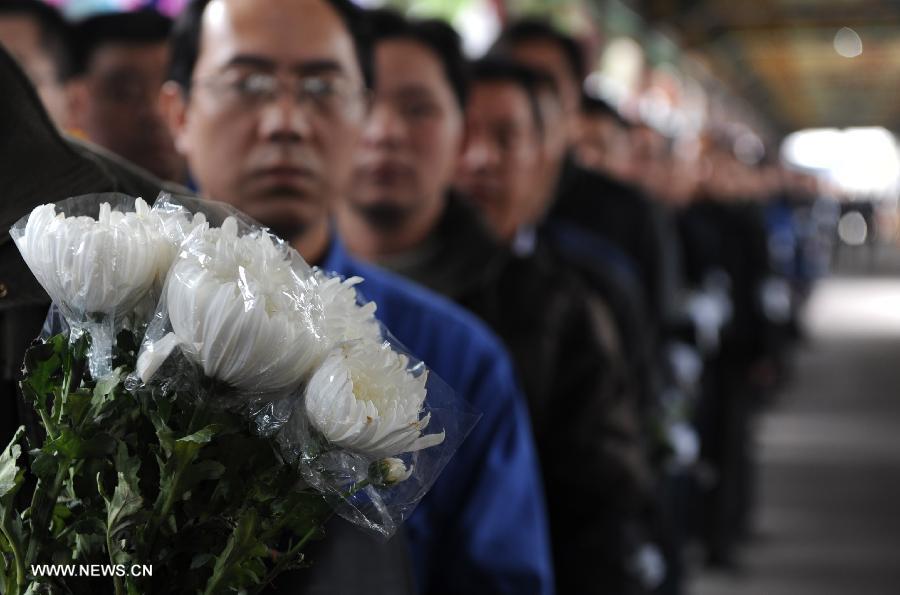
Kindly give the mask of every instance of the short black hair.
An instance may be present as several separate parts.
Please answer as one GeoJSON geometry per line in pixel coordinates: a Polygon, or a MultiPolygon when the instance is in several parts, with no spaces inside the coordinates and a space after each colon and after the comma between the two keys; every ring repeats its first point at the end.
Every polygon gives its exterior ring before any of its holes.
{"type": "Polygon", "coordinates": [[[71,62],[70,58],[71,36],[70,28],[61,15],[55,8],[39,0],[0,0],[0,16],[24,16],[33,19],[39,27],[40,45],[49,55],[55,66],[58,80],[62,82],[68,79],[71,73],[71,62]]]}
{"type": "MultiPolygon", "coordinates": [[[[168,76],[186,90],[190,89],[194,69],[198,58],[203,14],[211,0],[192,0],[185,8],[176,21],[172,31],[171,42],[171,57],[168,76]]],[[[353,40],[357,58],[366,86],[371,88],[373,67],[371,47],[371,37],[364,11],[349,0],[325,0],[337,13],[347,28],[353,40]]]]}
{"type": "Polygon", "coordinates": [[[604,117],[613,120],[620,128],[627,129],[631,128],[631,124],[610,104],[601,98],[588,93],[582,93],[581,104],[581,110],[584,115],[589,116],[604,117]]]}
{"type": "Polygon", "coordinates": [[[520,87],[524,92],[528,100],[533,122],[539,135],[543,137],[545,124],[540,108],[538,96],[543,83],[542,79],[544,75],[531,68],[504,57],[490,55],[472,63],[470,69],[472,86],[481,83],[511,83],[520,87]]]}
{"type": "Polygon", "coordinates": [[[512,23],[505,28],[494,45],[494,49],[501,51],[508,51],[516,44],[534,41],[545,41],[555,44],[562,51],[571,74],[579,86],[587,75],[585,59],[581,45],[573,38],[563,33],[544,20],[533,18],[525,18],[512,23]]]}
{"type": "Polygon", "coordinates": [[[468,90],[467,62],[462,51],[460,37],[452,27],[445,22],[435,19],[410,19],[391,9],[378,9],[367,13],[372,37],[373,46],[382,41],[397,39],[411,40],[422,45],[436,56],[441,64],[446,78],[461,108],[465,108],[468,90]]]}
{"type": "Polygon", "coordinates": [[[101,14],[84,20],[73,27],[73,75],[82,75],[87,71],[94,52],[105,44],[116,43],[139,45],[167,42],[172,29],[173,20],[152,9],[144,9],[138,11],[101,14]]]}

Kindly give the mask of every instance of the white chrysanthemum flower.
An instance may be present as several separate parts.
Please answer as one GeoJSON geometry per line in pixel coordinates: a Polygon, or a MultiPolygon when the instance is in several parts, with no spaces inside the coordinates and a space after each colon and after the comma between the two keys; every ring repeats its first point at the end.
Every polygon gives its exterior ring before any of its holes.
{"type": "Polygon", "coordinates": [[[303,280],[283,250],[265,233],[254,233],[238,237],[236,220],[229,216],[219,229],[208,229],[186,242],[169,275],[166,287],[166,304],[174,338],[168,335],[145,351],[138,366],[138,372],[144,381],[148,380],[176,344],[201,366],[206,375],[244,391],[262,393],[288,390],[299,385],[323,359],[327,346],[315,335],[315,326],[310,316],[310,299],[303,280]]]}
{"type": "Polygon", "coordinates": [[[332,444],[374,458],[383,458],[427,448],[442,443],[445,433],[422,435],[430,420],[430,414],[421,417],[426,394],[426,374],[414,375],[407,369],[408,359],[385,345],[359,340],[332,350],[312,377],[306,389],[305,407],[309,421],[332,444]]]}
{"type": "Polygon", "coordinates": [[[151,231],[159,235],[160,250],[158,255],[159,259],[159,279],[160,284],[164,281],[170,267],[174,260],[183,241],[197,228],[206,224],[206,216],[202,213],[191,214],[182,209],[165,211],[150,207],[140,198],[135,205],[135,216],[146,224],[151,231]]]}
{"type": "Polygon", "coordinates": [[[333,347],[343,342],[359,340],[367,340],[378,342],[382,340],[381,327],[374,315],[376,310],[376,305],[373,301],[360,306],[355,286],[364,280],[360,277],[356,276],[343,280],[335,276],[330,276],[317,268],[312,271],[316,286],[315,291],[323,308],[322,325],[322,335],[328,338],[329,347],[333,347]]]}
{"type": "MultiPolygon", "coordinates": [[[[102,203],[97,220],[87,216],[69,217],[56,213],[54,204],[41,205],[32,211],[22,234],[14,238],[23,257],[37,279],[55,302],[70,316],[83,319],[96,314],[125,316],[143,299],[167,264],[160,256],[168,250],[165,240],[138,213],[113,211],[108,203],[102,203]]],[[[135,203],[136,208],[146,213],[149,209],[140,197],[135,203]]]]}

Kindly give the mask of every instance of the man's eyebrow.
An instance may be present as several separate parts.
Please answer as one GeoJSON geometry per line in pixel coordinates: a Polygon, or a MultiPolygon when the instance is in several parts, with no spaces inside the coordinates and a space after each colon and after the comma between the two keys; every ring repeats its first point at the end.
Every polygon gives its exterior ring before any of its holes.
{"type": "Polygon", "coordinates": [[[235,66],[242,67],[249,67],[257,69],[271,71],[277,68],[276,62],[270,59],[260,56],[249,54],[238,54],[228,60],[223,67],[224,70],[235,66]]]}
{"type": "Polygon", "coordinates": [[[435,99],[435,93],[427,85],[415,83],[410,83],[402,86],[385,96],[397,100],[435,99]]]}
{"type": "Polygon", "coordinates": [[[339,74],[343,73],[344,69],[338,61],[330,59],[315,59],[294,64],[291,68],[291,71],[301,76],[311,76],[327,74],[339,74]]]}
{"type": "MultiPolygon", "coordinates": [[[[300,76],[312,76],[326,74],[342,73],[343,69],[339,62],[331,59],[316,59],[295,63],[290,67],[290,71],[300,76]]],[[[270,72],[278,70],[279,66],[278,62],[269,58],[253,54],[237,54],[228,60],[223,66],[223,70],[235,67],[243,67],[270,72]]]]}

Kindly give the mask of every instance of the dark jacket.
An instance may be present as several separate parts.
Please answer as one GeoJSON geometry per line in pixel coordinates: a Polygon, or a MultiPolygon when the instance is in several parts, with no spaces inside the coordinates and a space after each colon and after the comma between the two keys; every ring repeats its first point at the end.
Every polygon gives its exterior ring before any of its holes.
{"type": "Polygon", "coordinates": [[[624,579],[624,520],[631,518],[642,501],[645,477],[643,454],[639,442],[633,401],[626,394],[594,329],[584,290],[566,271],[550,265],[543,257],[519,258],[494,242],[473,211],[456,198],[450,197],[441,221],[424,245],[415,251],[379,263],[448,296],[481,317],[503,340],[512,354],[529,402],[539,454],[543,464],[557,576],[557,590],[561,593],[624,592],[616,590],[624,579]]]}
{"type": "Polygon", "coordinates": [[[752,203],[728,202],[705,199],[694,203],[680,213],[679,220],[686,272],[689,282],[696,285],[702,284],[706,276],[715,271],[724,272],[728,277],[733,308],[733,316],[723,335],[722,356],[747,366],[765,355],[770,349],[772,329],[764,314],[760,294],[763,283],[770,274],[770,263],[766,233],[758,205],[752,203]]]}
{"type": "MultiPolygon", "coordinates": [[[[184,192],[180,187],[160,181],[150,174],[98,147],[61,136],[49,119],[32,87],[14,61],[0,45],[0,152],[0,265],[0,373],[0,443],[5,446],[21,423],[33,425],[32,414],[18,397],[15,382],[25,349],[40,332],[50,301],[27,267],[6,230],[38,205],[88,193],[117,191],[153,201],[161,190],[184,192]]],[[[414,592],[407,543],[403,531],[385,544],[338,519],[329,525],[329,538],[313,546],[309,557],[318,564],[310,569],[288,574],[278,581],[279,592],[337,595],[362,592],[386,595],[400,595],[414,592]],[[353,572],[347,572],[347,559],[353,560],[353,572]]]]}
{"type": "Polygon", "coordinates": [[[174,190],[178,187],[165,184],[148,173],[95,146],[64,137],[56,131],[32,87],[10,56],[0,47],[0,150],[0,281],[0,413],[0,441],[5,445],[18,425],[29,416],[16,396],[15,382],[26,347],[39,333],[50,302],[48,297],[28,269],[8,233],[9,228],[36,206],[85,193],[117,191],[146,198],[151,203],[162,189],[174,190]]]}
{"type": "Polygon", "coordinates": [[[666,264],[664,232],[660,229],[660,220],[649,200],[637,190],[604,175],[579,166],[569,157],[564,164],[553,205],[548,214],[549,221],[560,220],[575,224],[590,232],[601,236],[621,251],[630,261],[643,292],[646,306],[652,322],[658,325],[672,308],[669,301],[673,296],[666,264]]]}

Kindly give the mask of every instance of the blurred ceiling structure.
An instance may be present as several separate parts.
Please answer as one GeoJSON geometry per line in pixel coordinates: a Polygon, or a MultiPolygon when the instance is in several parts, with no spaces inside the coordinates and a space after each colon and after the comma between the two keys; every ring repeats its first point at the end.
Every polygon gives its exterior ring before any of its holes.
{"type": "Polygon", "coordinates": [[[883,126],[896,131],[900,128],[900,0],[633,0],[627,3],[653,26],[673,33],[682,49],[705,63],[736,95],[745,99],[781,134],[804,128],[829,127],[883,126]]]}

